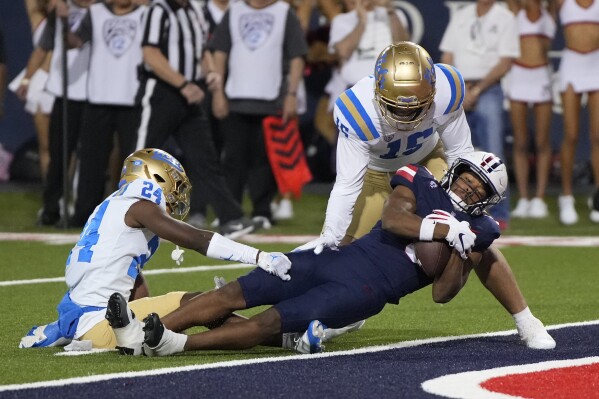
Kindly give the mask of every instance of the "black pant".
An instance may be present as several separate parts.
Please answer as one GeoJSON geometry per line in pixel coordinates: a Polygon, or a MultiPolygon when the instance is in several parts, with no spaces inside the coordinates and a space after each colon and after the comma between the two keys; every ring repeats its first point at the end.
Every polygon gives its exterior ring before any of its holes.
{"type": "MultiPolygon", "coordinates": [[[[160,148],[171,135],[181,149],[186,163],[183,165],[192,183],[194,192],[203,191],[222,224],[244,216],[239,201],[235,200],[224,179],[209,128],[206,116],[199,105],[189,106],[178,90],[156,79],[148,79],[141,82],[140,94],[142,109],[137,148],[160,148]]],[[[192,192],[191,199],[191,213],[200,208],[201,204],[200,197],[192,192]]]]}
{"type": "Polygon", "coordinates": [[[266,152],[262,122],[266,115],[250,115],[231,112],[223,122],[223,129],[226,133],[223,164],[225,169],[225,175],[230,188],[237,200],[241,201],[246,183],[253,206],[252,216],[264,216],[271,219],[270,204],[278,192],[278,188],[266,152]]]}
{"type": "Polygon", "coordinates": [[[127,156],[135,150],[139,120],[139,107],[87,104],[84,110],[84,114],[80,136],[79,155],[79,181],[77,193],[77,200],[75,210],[74,222],[83,224],[96,207],[104,198],[106,176],[110,154],[113,147],[113,138],[116,131],[119,143],[120,154],[119,158],[122,163],[127,156]]]}
{"type": "MultiPolygon", "coordinates": [[[[43,196],[45,214],[57,217],[60,211],[59,201],[63,194],[63,103],[63,98],[56,97],[50,116],[49,129],[49,149],[50,159],[43,196]]],[[[78,142],[80,131],[83,112],[85,102],[79,101],[67,100],[67,153],[66,155],[69,161],[78,142]]]]}

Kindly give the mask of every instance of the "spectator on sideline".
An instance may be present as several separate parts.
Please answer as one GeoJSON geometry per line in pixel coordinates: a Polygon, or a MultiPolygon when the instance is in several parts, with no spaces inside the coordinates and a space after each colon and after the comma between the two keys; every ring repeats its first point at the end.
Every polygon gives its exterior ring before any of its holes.
{"type": "MultiPolygon", "coordinates": [[[[238,238],[254,230],[254,224],[249,218],[245,218],[240,203],[231,193],[225,181],[211,135],[207,117],[201,106],[206,94],[198,85],[200,78],[204,79],[209,90],[222,90],[222,75],[215,71],[210,52],[205,51],[205,40],[207,36],[207,28],[202,12],[195,2],[187,0],[154,0],[148,10],[142,43],[144,66],[141,72],[141,80],[138,98],[142,108],[141,121],[138,133],[137,148],[162,146],[171,135],[180,147],[187,162],[190,179],[194,184],[201,184],[220,222],[220,233],[230,238],[238,238]]],[[[205,220],[203,214],[198,222],[191,213],[188,223],[202,225],[205,220]]],[[[192,208],[201,206],[200,198],[193,200],[192,208]]],[[[240,168],[241,164],[235,163],[235,167],[240,168]]]]}
{"type": "Polygon", "coordinates": [[[516,14],[520,38],[521,56],[514,62],[508,76],[506,96],[510,101],[510,112],[514,138],[513,149],[513,168],[519,195],[519,201],[510,216],[518,218],[543,218],[548,216],[548,209],[544,199],[546,188],[548,183],[552,156],[550,137],[550,126],[552,114],[552,88],[551,81],[553,72],[548,54],[556,31],[556,23],[553,17],[544,7],[541,0],[509,0],[510,9],[516,14]],[[528,108],[532,108],[535,123],[536,179],[536,189],[532,198],[528,195],[529,168],[528,108]]]}
{"type": "MultiPolygon", "coordinates": [[[[50,159],[43,196],[43,206],[38,216],[38,224],[44,226],[56,225],[61,216],[60,199],[70,204],[70,198],[63,198],[63,185],[71,182],[63,182],[63,156],[70,160],[76,149],[78,144],[84,106],[87,100],[87,74],[89,61],[90,47],[88,43],[81,48],[67,50],[68,76],[68,96],[66,101],[67,111],[67,153],[63,155],[63,110],[62,75],[62,41],[63,22],[56,14],[55,8],[48,17],[48,21],[38,45],[30,56],[24,76],[20,83],[17,93],[21,99],[26,97],[27,87],[33,75],[40,67],[48,52],[53,51],[52,56],[46,90],[56,97],[50,114],[49,137],[49,147],[50,159]]],[[[76,31],[88,8],[94,1],[90,0],[69,0],[68,15],[69,31],[76,31]]],[[[66,219],[70,215],[61,215],[66,219]]]]}
{"type": "MultiPolygon", "coordinates": [[[[51,58],[51,53],[47,53],[40,66],[29,80],[23,79],[26,69],[11,82],[11,90],[14,83],[14,90],[19,98],[25,102],[25,110],[32,115],[37,135],[40,172],[41,180],[45,183],[50,160],[49,145],[49,131],[50,115],[54,101],[54,96],[45,90],[51,58]],[[17,91],[23,82],[21,91],[17,91]]],[[[29,18],[33,31],[33,44],[34,48],[38,47],[42,35],[48,21],[49,6],[50,0],[27,0],[29,18]]]]}
{"type": "MultiPolygon", "coordinates": [[[[502,161],[491,153],[473,152],[457,160],[439,184],[427,168],[412,164],[399,169],[391,181],[392,191],[382,213],[381,220],[361,239],[339,250],[327,250],[320,255],[307,251],[287,254],[294,265],[289,272],[291,281],[283,282],[256,269],[219,289],[197,297],[163,318],[164,327],[158,315],[150,314],[145,320],[144,352],[148,355],[164,356],[184,351],[219,349],[239,350],[259,345],[274,335],[309,328],[302,338],[307,353],[321,352],[321,339],[326,336],[321,323],[312,321],[316,318],[329,326],[338,327],[370,317],[381,312],[386,304],[398,304],[403,297],[431,284],[434,302],[445,303],[455,297],[467,281],[469,273],[483,257],[482,253],[500,234],[496,221],[482,212],[502,200],[507,184],[507,173],[502,161]],[[418,241],[428,241],[447,240],[454,249],[452,257],[440,273],[426,272],[421,268],[409,247],[418,241]],[[189,335],[175,333],[241,309],[253,308],[262,305],[274,305],[247,320],[226,324],[210,331],[189,335]]],[[[555,348],[555,342],[537,319],[546,349],[555,348]]]]}
{"type": "Polygon", "coordinates": [[[216,71],[223,76],[227,75],[226,85],[213,92],[213,108],[215,117],[223,119],[222,126],[226,133],[223,162],[228,183],[236,199],[241,202],[246,185],[253,205],[252,216],[257,226],[268,228],[272,219],[271,202],[279,191],[266,153],[263,129],[263,119],[268,116],[282,116],[284,121],[297,117],[297,96],[304,65],[303,56],[307,55],[307,44],[297,16],[286,2],[275,0],[250,0],[232,4],[214,33],[211,48],[214,52],[216,71]],[[248,29],[241,30],[242,17],[248,29]]]}
{"type": "Polygon", "coordinates": [[[599,0],[553,0],[554,6],[558,9],[560,22],[563,27],[566,47],[563,51],[559,71],[559,88],[561,93],[565,133],[561,146],[561,180],[562,192],[559,199],[560,222],[565,225],[571,225],[578,222],[578,215],[574,206],[573,185],[573,170],[580,126],[581,99],[585,92],[588,96],[587,106],[589,115],[591,166],[594,179],[594,194],[589,200],[590,209],[589,219],[595,223],[599,223],[599,74],[596,72],[599,64],[599,0]]]}
{"type": "MultiPolygon", "coordinates": [[[[514,59],[520,57],[520,52],[517,23],[513,14],[494,0],[477,0],[475,4],[470,4],[453,13],[440,44],[441,62],[453,65],[462,73],[466,84],[466,94],[463,104],[472,133],[472,143],[479,149],[492,152],[501,158],[505,158],[503,95],[500,81],[510,69],[514,59]]],[[[492,210],[493,215],[503,229],[508,228],[510,207],[509,194],[508,190],[507,200],[492,210]]]]}
{"type": "MultiPolygon", "coordinates": [[[[73,227],[82,227],[96,206],[104,198],[109,160],[114,141],[113,137],[116,132],[118,138],[119,164],[135,149],[137,136],[136,131],[139,121],[139,107],[135,107],[135,99],[139,84],[138,77],[138,68],[142,61],[141,42],[143,31],[142,19],[146,11],[146,6],[138,6],[131,0],[113,0],[109,3],[103,2],[91,5],[76,32],[69,36],[70,46],[80,48],[87,43],[91,44],[87,91],[88,101],[84,109],[78,154],[79,158],[79,180],[74,214],[68,224],[73,227]]],[[[58,4],[65,4],[60,0],[58,4]]]]}
{"type": "MultiPolygon", "coordinates": [[[[151,311],[166,315],[199,293],[172,292],[161,296],[149,297],[149,289],[141,271],[158,248],[161,238],[216,259],[225,259],[257,265],[287,281],[290,261],[282,253],[268,253],[230,240],[216,233],[199,229],[182,222],[190,208],[189,199],[191,185],[181,164],[166,152],[156,149],[143,149],[130,155],[124,162],[119,189],[104,200],[94,211],[67,259],[65,273],[68,290],[58,306],[58,320],[50,324],[33,327],[21,341],[19,348],[63,346],[74,340],[73,347],[77,350],[120,347],[121,354],[140,354],[143,337],[140,321],[128,314],[127,325],[118,325],[117,319],[126,308],[126,302],[131,300],[130,307],[136,314],[143,315],[151,311]],[[137,325],[138,336],[127,336],[126,332],[137,325]],[[121,301],[112,299],[114,292],[121,301]],[[130,339],[123,341],[123,335],[130,339]]],[[[181,260],[182,251],[177,248],[173,253],[173,259],[181,260]]]]}

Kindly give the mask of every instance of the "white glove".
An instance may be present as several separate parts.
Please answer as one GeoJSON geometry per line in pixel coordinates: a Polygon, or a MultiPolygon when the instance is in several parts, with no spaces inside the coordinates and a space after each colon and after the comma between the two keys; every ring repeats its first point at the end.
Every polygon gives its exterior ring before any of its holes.
{"type": "Polygon", "coordinates": [[[292,250],[292,252],[302,251],[306,250],[313,249],[316,255],[320,254],[324,249],[325,247],[332,248],[336,248],[337,244],[334,238],[329,236],[323,233],[319,238],[315,239],[292,250]]]}
{"type": "Polygon", "coordinates": [[[261,251],[258,258],[257,266],[269,273],[277,276],[286,282],[292,278],[287,274],[291,266],[291,261],[287,257],[287,256],[280,252],[274,252],[270,253],[261,251]]]}
{"type": "Polygon", "coordinates": [[[462,258],[463,259],[467,259],[468,255],[471,251],[476,239],[476,234],[471,231],[469,223],[465,221],[459,222],[454,216],[447,212],[442,210],[433,210],[432,214],[426,216],[426,219],[432,219],[441,224],[447,224],[449,227],[449,231],[447,234],[446,239],[450,246],[457,250],[462,258]]]}
{"type": "Polygon", "coordinates": [[[175,250],[172,251],[171,255],[171,259],[176,262],[177,266],[181,265],[184,260],[184,252],[186,252],[178,247],[180,246],[177,245],[175,250]]]}

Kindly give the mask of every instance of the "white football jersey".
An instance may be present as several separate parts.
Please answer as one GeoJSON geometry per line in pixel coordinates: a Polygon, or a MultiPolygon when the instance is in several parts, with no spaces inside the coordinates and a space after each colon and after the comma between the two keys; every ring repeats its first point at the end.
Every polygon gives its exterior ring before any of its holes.
{"type": "MultiPolygon", "coordinates": [[[[86,223],[79,240],[71,251],[66,263],[65,277],[72,301],[81,306],[89,306],[106,307],[109,298],[115,291],[121,294],[128,299],[136,279],[145,264],[159,247],[159,237],[145,228],[131,228],[125,224],[125,216],[130,207],[139,200],[150,200],[166,210],[165,197],[157,183],[149,180],[138,179],[124,185],[98,205],[86,223]]],[[[80,318],[75,338],[79,337],[104,318],[105,310],[86,313],[80,318]]]]}
{"type": "Polygon", "coordinates": [[[400,168],[412,163],[419,163],[431,153],[441,138],[449,166],[459,156],[473,151],[470,130],[462,107],[465,91],[464,81],[458,70],[452,66],[444,64],[435,64],[436,91],[433,103],[426,116],[416,128],[410,131],[400,131],[390,126],[383,117],[374,96],[375,79],[372,75],[364,78],[355,85],[341,94],[335,102],[334,117],[339,133],[337,145],[337,174],[336,181],[328,202],[325,224],[325,228],[337,241],[342,239],[351,220],[354,205],[362,186],[366,169],[394,173],[400,168]]]}
{"type": "MultiPolygon", "coordinates": [[[[435,64],[436,84],[436,91],[433,103],[425,118],[413,131],[400,131],[390,126],[383,117],[374,96],[375,79],[373,75],[364,78],[351,88],[342,93],[335,102],[334,119],[339,131],[339,141],[342,146],[349,145],[361,146],[368,149],[368,168],[378,171],[393,172],[404,166],[422,161],[434,148],[441,137],[450,163],[461,154],[473,151],[469,129],[462,106],[465,90],[464,82],[459,72],[452,66],[444,64],[435,64]]],[[[352,161],[343,158],[343,162],[352,161]]]]}

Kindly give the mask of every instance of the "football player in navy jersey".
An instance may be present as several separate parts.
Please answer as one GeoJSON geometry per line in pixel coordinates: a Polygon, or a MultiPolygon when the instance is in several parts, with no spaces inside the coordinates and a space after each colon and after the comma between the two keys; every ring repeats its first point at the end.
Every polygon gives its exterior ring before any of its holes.
{"type": "Polygon", "coordinates": [[[464,284],[470,271],[481,259],[483,251],[500,235],[497,223],[483,212],[503,199],[508,179],[505,166],[500,159],[490,153],[474,152],[456,159],[440,185],[424,166],[410,165],[400,168],[392,179],[393,190],[384,208],[382,218],[366,236],[338,249],[326,249],[318,256],[311,250],[287,253],[294,267],[290,270],[291,281],[284,282],[258,269],[218,289],[194,298],[162,319],[157,314],[150,314],[145,320],[144,351],[146,355],[167,355],[189,350],[242,349],[258,345],[279,334],[308,330],[297,343],[296,350],[306,353],[320,352],[325,325],[336,329],[378,314],[387,303],[397,304],[403,296],[432,284],[435,302],[446,302],[455,296],[464,284]],[[446,240],[455,250],[446,267],[433,278],[427,277],[414,256],[413,244],[417,241],[446,240]],[[224,325],[209,331],[187,336],[176,332],[226,316],[234,311],[262,305],[274,306],[248,319],[224,325]]]}
{"type": "MultiPolygon", "coordinates": [[[[123,354],[140,354],[143,337],[142,324],[131,311],[144,315],[152,311],[165,315],[199,293],[172,292],[161,296],[149,297],[142,270],[159,246],[160,237],[183,247],[195,250],[209,257],[258,265],[284,281],[290,278],[287,272],[292,264],[283,253],[268,253],[233,241],[217,233],[198,229],[182,221],[189,211],[191,184],[182,166],[174,157],[162,150],[149,148],[134,152],[125,159],[118,190],[109,196],[94,210],[66,261],[65,275],[68,291],[58,306],[58,320],[47,325],[33,327],[20,343],[20,348],[62,346],[74,341],[76,349],[107,348],[119,348],[123,354]]],[[[183,251],[177,247],[172,256],[179,264],[183,251]]]]}
{"type": "MultiPolygon", "coordinates": [[[[454,160],[473,151],[471,136],[462,105],[466,91],[462,75],[455,67],[445,64],[434,63],[426,50],[417,44],[409,42],[397,42],[384,49],[378,57],[373,75],[366,77],[339,96],[335,103],[335,122],[339,131],[336,156],[337,177],[328,202],[324,224],[319,237],[297,248],[299,250],[313,249],[315,253],[320,253],[324,247],[334,247],[347,244],[369,232],[380,217],[385,200],[391,193],[390,179],[398,169],[409,164],[422,164],[440,181],[454,160]]],[[[495,246],[490,246],[475,270],[478,278],[514,319],[519,334],[529,347],[537,349],[552,349],[556,344],[548,335],[543,325],[531,312],[506,259],[495,246]]]]}

